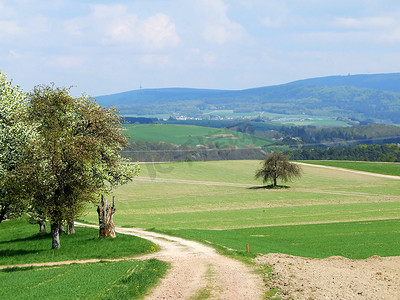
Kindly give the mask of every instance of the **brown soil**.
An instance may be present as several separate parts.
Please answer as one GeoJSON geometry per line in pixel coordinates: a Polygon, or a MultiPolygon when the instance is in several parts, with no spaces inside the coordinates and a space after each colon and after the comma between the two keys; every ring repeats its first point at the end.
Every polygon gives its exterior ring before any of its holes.
{"type": "Polygon", "coordinates": [[[387,257],[383,258],[376,256],[363,260],[352,260],[341,257],[332,257],[324,259],[305,258],[292,256],[283,254],[272,254],[260,255],[256,260],[257,263],[271,266],[274,270],[272,279],[267,280],[267,285],[282,290],[281,295],[282,299],[394,299],[400,299],[400,257],[387,257]]]}

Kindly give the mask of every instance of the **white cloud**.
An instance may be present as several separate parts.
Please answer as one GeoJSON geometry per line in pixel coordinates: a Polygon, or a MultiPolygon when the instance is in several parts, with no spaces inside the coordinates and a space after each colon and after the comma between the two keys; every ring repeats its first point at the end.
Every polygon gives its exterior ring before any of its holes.
{"type": "Polygon", "coordinates": [[[140,32],[145,42],[149,47],[162,48],[166,46],[174,46],[178,44],[180,40],[176,32],[175,26],[170,20],[168,16],[164,14],[159,13],[141,22],[141,26],[144,30],[140,32]]]}
{"type": "Polygon", "coordinates": [[[381,35],[381,39],[382,41],[391,42],[400,42],[400,27],[397,27],[397,28],[393,30],[390,32],[386,32],[381,35]]]}
{"type": "Polygon", "coordinates": [[[376,17],[355,18],[347,17],[338,17],[331,23],[335,26],[340,28],[353,29],[374,29],[391,28],[394,26],[398,26],[399,22],[393,18],[390,17],[378,16],[376,17]]]}
{"type": "Polygon", "coordinates": [[[71,55],[72,56],[64,55],[59,55],[50,59],[47,63],[51,66],[56,67],[60,67],[64,69],[67,69],[78,68],[82,66],[86,60],[85,57],[81,56],[77,56],[71,55]]]}
{"type": "Polygon", "coordinates": [[[129,12],[127,7],[119,4],[105,5],[91,5],[92,12],[87,16],[68,21],[66,24],[66,30],[72,35],[84,38],[95,38],[95,42],[114,45],[123,44],[141,47],[145,47],[149,49],[161,49],[166,47],[175,46],[179,43],[180,39],[176,32],[175,25],[166,14],[158,13],[151,16],[145,19],[141,19],[135,14],[129,12]]]}
{"type": "Polygon", "coordinates": [[[47,33],[51,31],[52,29],[52,24],[50,20],[46,17],[41,15],[36,15],[38,16],[32,16],[32,19],[29,20],[26,26],[25,31],[28,29],[37,33],[47,33]]]}
{"type": "Polygon", "coordinates": [[[14,50],[9,50],[8,54],[8,58],[13,59],[19,59],[23,56],[21,54],[14,50]]]}
{"type": "Polygon", "coordinates": [[[145,65],[154,65],[163,67],[168,66],[170,66],[172,63],[170,57],[167,55],[161,55],[149,54],[145,54],[140,57],[140,62],[145,65]]]}
{"type": "Polygon", "coordinates": [[[299,17],[294,14],[290,5],[288,5],[287,1],[277,0],[254,0],[250,1],[246,0],[238,0],[241,6],[245,9],[251,12],[254,16],[253,22],[258,22],[263,27],[275,29],[295,24],[300,21],[298,19],[299,17]]]}
{"type": "Polygon", "coordinates": [[[203,62],[207,64],[208,65],[210,65],[214,63],[217,59],[217,55],[213,52],[208,52],[204,54],[203,53],[202,58],[203,62]]]}
{"type": "Polygon", "coordinates": [[[243,26],[237,23],[230,20],[227,14],[228,6],[221,0],[199,0],[198,4],[200,8],[203,12],[205,16],[203,27],[203,37],[207,42],[214,43],[222,45],[228,42],[240,40],[245,34],[245,30],[243,26]]]}
{"type": "Polygon", "coordinates": [[[364,51],[372,46],[383,47],[400,41],[400,20],[393,18],[391,12],[385,15],[362,17],[336,17],[331,20],[320,21],[320,31],[316,27],[311,30],[303,30],[289,35],[290,40],[301,45],[309,45],[315,47],[328,47],[332,50],[341,48],[345,49],[354,48],[364,51]]]}
{"type": "Polygon", "coordinates": [[[18,35],[23,33],[23,29],[17,22],[13,21],[9,21],[5,20],[6,21],[0,21],[0,37],[11,36],[13,36],[18,35]]]}

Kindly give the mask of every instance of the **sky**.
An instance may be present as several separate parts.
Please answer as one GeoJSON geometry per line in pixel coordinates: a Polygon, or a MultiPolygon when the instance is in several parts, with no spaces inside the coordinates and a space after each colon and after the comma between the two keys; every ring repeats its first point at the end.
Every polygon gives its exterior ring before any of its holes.
{"type": "Polygon", "coordinates": [[[59,0],[0,0],[0,71],[4,73],[25,91],[29,91],[36,85],[54,83],[58,86],[68,87],[73,86],[71,92],[77,95],[85,93],[91,96],[105,95],[142,88],[182,87],[237,90],[285,83],[301,79],[334,75],[388,73],[400,73],[400,0],[133,0],[129,1],[59,0]]]}

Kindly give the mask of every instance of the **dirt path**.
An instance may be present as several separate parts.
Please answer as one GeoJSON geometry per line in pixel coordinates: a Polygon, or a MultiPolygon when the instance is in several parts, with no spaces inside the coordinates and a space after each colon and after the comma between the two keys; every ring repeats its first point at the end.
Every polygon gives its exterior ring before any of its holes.
{"type": "MultiPolygon", "coordinates": [[[[137,257],[132,259],[144,259],[155,258],[171,263],[171,268],[160,284],[145,298],[150,300],[155,299],[196,299],[202,295],[209,299],[247,299],[251,300],[262,299],[263,295],[263,281],[261,277],[253,273],[251,268],[237,261],[218,254],[214,249],[199,243],[135,228],[116,228],[117,232],[136,236],[147,239],[161,246],[162,250],[156,253],[137,257]]],[[[400,257],[386,258],[375,257],[365,260],[354,261],[339,257],[322,260],[296,257],[280,254],[269,254],[259,257],[257,262],[273,266],[275,273],[275,280],[269,284],[280,288],[283,292],[282,299],[400,299],[400,257]]],[[[148,181],[179,182],[177,183],[250,187],[254,185],[232,183],[165,179],[139,178],[139,180],[148,181]]],[[[325,166],[311,165],[306,166],[335,169],[359,174],[396,179],[400,179],[399,176],[384,175],[325,166]]],[[[87,260],[36,264],[29,264],[36,266],[60,264],[95,262],[100,260],[87,260]]],[[[78,225],[98,228],[98,226],[75,223],[78,225]]]]}
{"type": "Polygon", "coordinates": [[[261,277],[252,273],[252,269],[244,264],[237,261],[218,254],[214,249],[206,246],[199,243],[152,232],[148,232],[140,229],[126,228],[118,228],[117,231],[126,234],[132,234],[149,240],[161,246],[162,250],[151,257],[153,257],[171,263],[171,269],[161,283],[146,299],[189,299],[198,296],[202,293],[211,295],[208,299],[247,299],[251,300],[262,299],[263,292],[262,289],[263,283],[261,277]]]}
{"type": "MultiPolygon", "coordinates": [[[[135,228],[116,228],[117,232],[125,234],[134,235],[152,241],[160,246],[162,250],[156,253],[137,257],[134,259],[144,259],[155,258],[171,263],[171,268],[159,286],[154,289],[145,299],[196,299],[202,294],[209,295],[209,299],[247,299],[251,300],[262,299],[263,293],[263,282],[261,276],[253,274],[252,269],[240,262],[218,254],[214,249],[193,241],[189,241],[184,239],[146,231],[135,228]]],[[[78,225],[87,225],[78,223],[78,225]]]]}
{"type": "Polygon", "coordinates": [[[392,179],[400,180],[400,176],[388,175],[376,173],[361,171],[343,168],[337,167],[328,166],[320,165],[309,164],[305,163],[296,162],[296,164],[302,165],[310,167],[322,168],[329,169],[338,170],[342,171],[356,174],[365,175],[376,177],[392,179]]]}
{"type": "Polygon", "coordinates": [[[141,177],[137,177],[134,181],[153,182],[175,183],[189,184],[200,185],[219,186],[240,187],[248,188],[255,187],[254,184],[235,183],[227,182],[219,182],[207,181],[189,180],[177,179],[163,178],[141,177]]]}
{"type": "MultiPolygon", "coordinates": [[[[0,266],[0,269],[15,267],[45,266],[64,265],[75,263],[93,263],[101,261],[115,261],[135,259],[143,260],[145,259],[156,258],[170,263],[171,267],[166,276],[156,288],[147,295],[146,299],[196,299],[202,296],[207,295],[204,299],[255,300],[263,298],[263,280],[261,276],[253,273],[253,269],[238,261],[226,257],[219,254],[212,248],[196,242],[190,241],[180,238],[146,231],[136,228],[116,228],[117,232],[130,235],[134,235],[151,241],[157,244],[161,247],[161,251],[154,253],[130,258],[112,259],[104,259],[74,260],[57,262],[35,263],[31,264],[0,266]]],[[[82,226],[98,228],[98,226],[85,224],[76,222],[76,226],[82,226]]]]}

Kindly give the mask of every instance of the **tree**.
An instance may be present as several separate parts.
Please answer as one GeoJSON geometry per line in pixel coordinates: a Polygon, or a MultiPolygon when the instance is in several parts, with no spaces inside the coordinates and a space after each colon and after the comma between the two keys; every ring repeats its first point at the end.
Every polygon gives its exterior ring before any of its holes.
{"type": "Polygon", "coordinates": [[[59,232],[65,221],[71,223],[85,209],[86,204],[97,202],[100,194],[108,192],[116,185],[125,183],[133,178],[138,172],[137,166],[124,164],[119,152],[127,143],[126,138],[122,135],[121,124],[121,119],[114,108],[105,108],[98,105],[94,100],[84,96],[74,98],[70,94],[70,88],[59,88],[51,85],[49,86],[36,86],[29,96],[30,104],[28,109],[30,121],[37,124],[38,137],[32,145],[31,150],[32,159],[29,163],[31,170],[30,184],[34,191],[33,202],[33,207],[42,211],[51,224],[52,242],[52,248],[60,248],[59,232]]]}
{"type": "Polygon", "coordinates": [[[289,181],[294,178],[301,176],[302,171],[300,166],[296,164],[289,162],[287,157],[283,153],[280,152],[269,155],[262,163],[262,167],[256,171],[255,175],[256,179],[262,178],[263,183],[270,181],[273,187],[277,187],[277,180],[280,179],[285,182],[289,181]]]}
{"type": "Polygon", "coordinates": [[[24,210],[30,198],[25,193],[24,185],[21,185],[21,177],[24,176],[25,170],[22,165],[27,156],[26,147],[34,135],[34,127],[25,122],[27,104],[26,95],[18,86],[13,86],[11,81],[7,81],[7,76],[0,72],[0,222],[6,218],[20,215],[24,210]]]}

